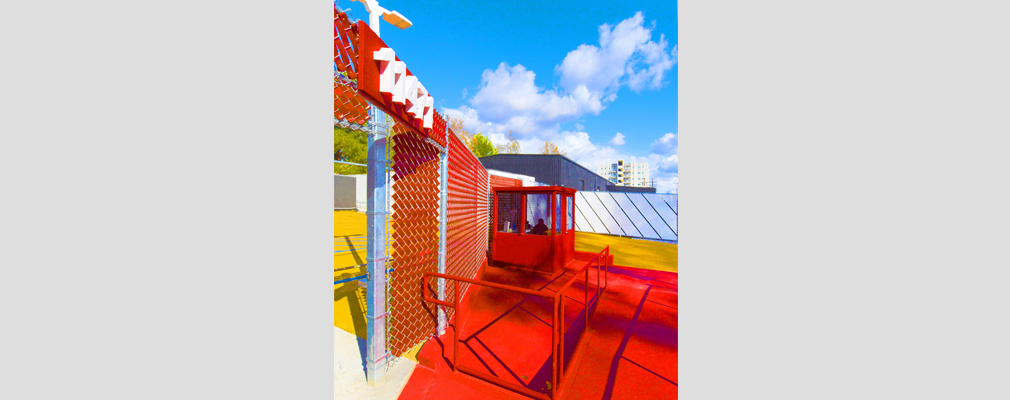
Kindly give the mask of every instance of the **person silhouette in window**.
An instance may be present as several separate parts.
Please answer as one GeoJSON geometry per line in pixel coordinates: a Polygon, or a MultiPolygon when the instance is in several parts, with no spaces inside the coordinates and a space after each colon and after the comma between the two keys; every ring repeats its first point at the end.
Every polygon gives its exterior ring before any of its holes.
{"type": "Polygon", "coordinates": [[[531,229],[530,234],[539,235],[546,235],[549,228],[545,223],[544,219],[538,219],[538,224],[531,229]]]}

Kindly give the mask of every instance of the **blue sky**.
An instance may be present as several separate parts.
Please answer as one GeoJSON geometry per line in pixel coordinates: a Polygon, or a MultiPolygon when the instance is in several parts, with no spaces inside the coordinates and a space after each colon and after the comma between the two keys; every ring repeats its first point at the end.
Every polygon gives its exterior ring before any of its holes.
{"type": "MultiPolygon", "coordinates": [[[[676,191],[678,168],[678,74],[677,51],[678,38],[676,1],[602,2],[539,1],[535,2],[467,1],[431,1],[379,0],[381,7],[403,13],[414,25],[404,31],[382,21],[381,36],[434,96],[437,108],[446,115],[463,117],[469,131],[480,131],[497,143],[504,143],[504,134],[510,130],[520,141],[522,151],[533,153],[548,139],[569,153],[569,157],[594,171],[598,163],[611,163],[622,157],[626,162],[648,161],[660,192],[676,191]]],[[[356,2],[339,0],[339,7],[350,10],[352,19],[368,20],[363,4],[356,2]]]]}

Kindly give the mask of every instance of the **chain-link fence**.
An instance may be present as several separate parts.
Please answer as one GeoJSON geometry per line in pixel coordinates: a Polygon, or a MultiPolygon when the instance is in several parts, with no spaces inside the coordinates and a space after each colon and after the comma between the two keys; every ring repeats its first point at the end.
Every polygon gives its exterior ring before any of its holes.
{"type": "MultiPolygon", "coordinates": [[[[490,177],[471,151],[449,129],[444,118],[435,112],[433,128],[425,130],[428,139],[402,124],[394,124],[387,115],[377,110],[389,111],[380,103],[369,104],[359,87],[359,34],[370,34],[360,30],[335,3],[334,16],[334,124],[386,138],[387,165],[372,169],[385,172],[387,200],[386,232],[387,236],[385,302],[386,307],[385,320],[386,351],[391,362],[433,335],[437,327],[437,309],[422,300],[421,278],[425,272],[438,272],[439,240],[440,145],[447,147],[449,162],[447,166],[446,245],[446,273],[474,279],[485,261],[488,241],[490,177]],[[376,116],[369,118],[369,111],[376,111],[376,116]]],[[[445,298],[454,298],[453,287],[447,287],[445,298]]],[[[469,285],[461,285],[460,294],[464,294],[469,285]]],[[[376,296],[361,290],[363,296],[376,296]]],[[[447,310],[451,319],[453,310],[447,310]]]]}
{"type": "Polygon", "coordinates": [[[439,201],[439,150],[398,123],[392,130],[392,162],[393,176],[392,237],[393,259],[390,265],[393,272],[389,273],[387,305],[389,314],[387,342],[388,350],[393,356],[399,356],[435,333],[437,323],[436,309],[421,300],[421,279],[425,272],[438,272],[439,227],[438,223],[439,201]]]}
{"type": "MultiPolygon", "coordinates": [[[[486,260],[488,237],[487,227],[489,223],[489,214],[486,207],[489,190],[488,173],[473,154],[454,134],[449,134],[448,190],[447,211],[447,251],[446,274],[472,279],[476,279],[480,267],[486,260]]],[[[446,285],[446,299],[454,299],[454,285],[446,285]]],[[[470,286],[467,282],[459,286],[461,299],[470,286]]],[[[451,319],[456,310],[448,309],[448,315],[451,319]]]]}

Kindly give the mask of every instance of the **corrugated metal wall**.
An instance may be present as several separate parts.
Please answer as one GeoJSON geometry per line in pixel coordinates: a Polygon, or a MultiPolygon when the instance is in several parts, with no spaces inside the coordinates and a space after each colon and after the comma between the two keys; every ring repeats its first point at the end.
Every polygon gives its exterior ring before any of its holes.
{"type": "Polygon", "coordinates": [[[642,187],[616,186],[603,177],[564,156],[558,155],[512,154],[501,154],[481,158],[480,161],[485,168],[506,172],[531,176],[535,178],[537,182],[550,186],[560,186],[588,191],[636,192],[641,193],[656,193],[656,188],[642,187]]]}
{"type": "Polygon", "coordinates": [[[547,185],[569,187],[578,190],[603,191],[607,190],[607,185],[611,183],[604,178],[563,156],[555,155],[511,154],[484,157],[479,160],[485,168],[536,177],[536,181],[547,185]]]}

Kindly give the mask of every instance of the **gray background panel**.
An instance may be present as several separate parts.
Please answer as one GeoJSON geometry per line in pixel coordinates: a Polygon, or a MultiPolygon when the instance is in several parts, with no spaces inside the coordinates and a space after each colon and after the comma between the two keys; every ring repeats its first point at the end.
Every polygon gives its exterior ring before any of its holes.
{"type": "MultiPolygon", "coordinates": [[[[615,201],[610,192],[599,192],[595,193],[602,203],[619,224],[627,236],[645,237],[628,216],[628,210],[626,210],[615,201]]],[[[629,211],[634,212],[634,210],[629,211]]]]}
{"type": "Polygon", "coordinates": [[[651,226],[656,230],[660,238],[666,240],[677,240],[677,235],[674,230],[676,225],[664,220],[662,216],[655,211],[645,197],[647,194],[641,194],[629,193],[628,196],[647,220],[651,222],[651,226]]]}
{"type": "Polygon", "coordinates": [[[578,191],[575,197],[576,205],[575,222],[577,231],[664,240],[677,241],[679,236],[677,230],[676,195],[660,195],[648,193],[578,191]]]}
{"type": "Polygon", "coordinates": [[[642,237],[651,238],[661,238],[657,232],[651,227],[650,223],[637,208],[626,193],[614,192],[608,193],[614,198],[617,203],[627,214],[636,227],[641,232],[642,237]]]}
{"type": "Polygon", "coordinates": [[[591,209],[599,218],[603,223],[610,234],[623,235],[629,235],[621,227],[608,210],[600,200],[596,192],[583,192],[583,199],[585,199],[587,208],[591,209]]]}
{"type": "MultiPolygon", "coordinates": [[[[663,199],[656,196],[644,196],[655,209],[658,214],[674,229],[676,229],[677,214],[673,210],[671,206],[663,199]]],[[[679,232],[674,231],[674,235],[679,232]]]]}
{"type": "MultiPolygon", "coordinates": [[[[575,199],[576,213],[581,215],[583,220],[588,224],[584,225],[579,224],[584,230],[586,232],[603,233],[608,234],[610,233],[602,221],[588,204],[581,192],[577,192],[575,199]]],[[[580,220],[577,216],[576,222],[580,222],[580,220]]]]}

